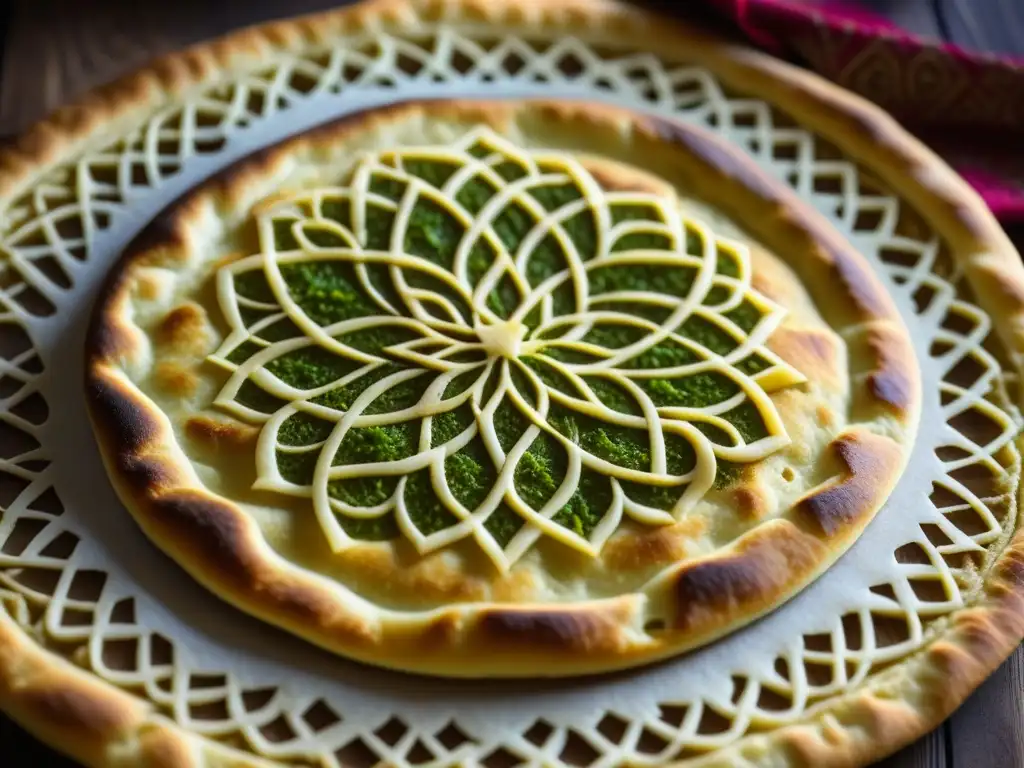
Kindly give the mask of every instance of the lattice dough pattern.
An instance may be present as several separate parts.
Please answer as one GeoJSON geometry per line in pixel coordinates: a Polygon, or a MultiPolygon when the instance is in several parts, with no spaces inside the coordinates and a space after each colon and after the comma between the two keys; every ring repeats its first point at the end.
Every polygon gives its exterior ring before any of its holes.
{"type": "Polygon", "coordinates": [[[1019,382],[1001,371],[989,317],[973,303],[959,272],[933,234],[917,224],[917,217],[819,139],[757,100],[728,95],[705,70],[667,66],[650,55],[621,50],[603,40],[600,55],[577,38],[555,42],[506,30],[457,29],[443,25],[431,34],[373,31],[306,56],[281,55],[264,69],[236,77],[157,113],[115,139],[60,162],[2,211],[2,339],[0,439],[0,558],[3,610],[40,644],[152,702],[158,715],[239,750],[281,760],[306,760],[326,765],[482,763],[486,765],[549,764],[560,760],[580,765],[656,762],[734,745],[753,729],[795,721],[825,697],[885,679],[886,666],[919,648],[949,612],[963,607],[979,587],[981,571],[1004,546],[1016,523],[1015,496],[1021,461],[1012,440],[1021,420],[1015,408],[1019,382]],[[152,601],[116,564],[102,559],[84,535],[85,501],[59,498],[60,470],[52,463],[59,432],[50,427],[47,396],[56,384],[43,368],[57,363],[53,347],[37,347],[72,301],[88,270],[105,270],[93,243],[125,209],[170,184],[187,160],[216,154],[246,127],[318,98],[384,91],[392,98],[436,82],[467,90],[498,80],[548,94],[588,89],[609,99],[716,127],[811,201],[866,253],[887,277],[922,347],[924,378],[941,382],[939,439],[926,456],[933,488],[926,523],[895,546],[885,577],[859,592],[857,605],[839,615],[813,617],[819,630],[790,636],[768,669],[737,657],[734,668],[721,670],[727,685],[662,694],[647,706],[562,719],[557,708],[509,715],[503,729],[477,730],[467,709],[458,714],[436,705],[437,716],[411,720],[397,699],[391,714],[362,702],[358,708],[274,674],[258,684],[244,671],[224,669],[224,658],[198,660],[188,640],[155,632],[137,618],[152,601]]]}
{"type": "Polygon", "coordinates": [[[645,525],[673,524],[714,485],[718,458],[740,465],[763,458],[790,442],[769,392],[806,380],[764,345],[786,312],[752,288],[748,247],[718,239],[699,221],[684,219],[676,201],[650,193],[605,191],[581,163],[565,153],[525,151],[483,127],[447,147],[415,147],[372,154],[358,163],[348,186],[288,196],[257,217],[261,252],[221,268],[217,281],[221,309],[232,330],[211,360],[233,372],[215,404],[241,418],[264,425],[257,445],[257,488],[308,498],[335,551],[363,538],[403,535],[424,553],[472,536],[500,570],[505,570],[545,534],[594,557],[625,515],[645,525]],[[597,440],[607,428],[641,436],[650,447],[642,462],[597,440]],[[668,509],[655,508],[630,495],[636,483],[651,491],[668,486],[675,501],[668,509]],[[540,473],[533,449],[565,461],[560,477],[540,473]],[[427,530],[410,509],[433,494],[437,510],[427,530]],[[479,481],[469,492],[447,475],[460,469],[479,481]],[[252,397],[252,386],[272,399],[252,397]]]}

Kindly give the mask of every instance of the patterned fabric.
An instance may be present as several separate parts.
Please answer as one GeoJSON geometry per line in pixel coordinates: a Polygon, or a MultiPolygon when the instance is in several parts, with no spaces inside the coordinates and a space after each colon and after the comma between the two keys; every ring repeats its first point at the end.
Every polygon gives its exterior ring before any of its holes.
{"type": "Polygon", "coordinates": [[[1024,156],[1019,149],[1019,136],[1024,124],[1024,59],[978,53],[912,35],[882,17],[848,0],[708,0],[713,7],[737,24],[753,43],[775,54],[796,61],[885,108],[943,156],[980,192],[994,212],[1005,222],[1024,222],[1024,156]]]}

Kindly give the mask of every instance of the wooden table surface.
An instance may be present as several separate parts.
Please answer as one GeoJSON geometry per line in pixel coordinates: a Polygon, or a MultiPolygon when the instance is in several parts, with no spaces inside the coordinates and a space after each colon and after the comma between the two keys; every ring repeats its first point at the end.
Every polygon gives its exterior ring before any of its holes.
{"type": "MultiPolygon", "coordinates": [[[[75,98],[89,88],[139,66],[154,55],[255,22],[342,4],[342,0],[163,0],[0,0],[0,142],[11,137],[54,108],[75,98]]],[[[1024,768],[1024,650],[1019,649],[943,726],[875,768],[1024,768]]],[[[864,4],[892,18],[910,30],[933,39],[943,39],[980,50],[1024,56],[1024,0],[861,0],[864,4]]],[[[75,764],[38,743],[8,719],[0,715],[0,766],[11,768],[75,768],[75,764]]],[[[663,2],[662,7],[696,5],[695,0],[663,2]]]]}

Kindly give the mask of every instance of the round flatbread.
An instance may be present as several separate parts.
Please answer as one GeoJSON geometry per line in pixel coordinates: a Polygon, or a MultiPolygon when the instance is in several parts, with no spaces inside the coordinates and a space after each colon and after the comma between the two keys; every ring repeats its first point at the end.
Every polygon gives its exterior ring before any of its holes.
{"type": "Polygon", "coordinates": [[[343,655],[388,667],[449,676],[569,675],[612,670],[655,660],[707,643],[775,608],[826,569],[875,515],[903,470],[918,418],[920,381],[908,335],[891,301],[862,258],[819,216],[727,144],[698,128],[601,105],[524,102],[418,102],[365,113],[282,144],[229,170],[167,211],[127,250],[97,305],[89,342],[86,387],[105,461],[123,501],[151,538],[205,585],[238,607],[343,655]]]}

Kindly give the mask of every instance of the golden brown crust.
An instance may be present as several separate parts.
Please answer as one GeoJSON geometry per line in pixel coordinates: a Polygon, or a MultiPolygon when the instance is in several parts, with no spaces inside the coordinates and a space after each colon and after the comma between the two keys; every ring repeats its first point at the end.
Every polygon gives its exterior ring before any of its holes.
{"type": "Polygon", "coordinates": [[[118,690],[58,657],[40,649],[10,617],[0,611],[0,707],[36,736],[87,764],[112,768],[186,768],[225,765],[213,754],[196,739],[179,728],[163,721],[153,708],[130,694],[118,690]]]}
{"type": "Polygon", "coordinates": [[[194,371],[188,367],[172,360],[163,360],[156,364],[153,371],[153,384],[155,389],[160,392],[186,397],[190,397],[196,390],[199,385],[199,380],[194,371]]]}
{"type": "Polygon", "coordinates": [[[898,475],[901,458],[898,446],[887,438],[861,431],[842,434],[830,446],[841,465],[840,474],[836,479],[813,491],[798,502],[795,508],[798,519],[819,538],[832,539],[845,535],[850,528],[858,530],[878,506],[880,489],[892,486],[893,475],[898,475]]]}
{"type": "MultiPolygon", "coordinates": [[[[1005,320],[997,328],[1018,367],[1024,351],[1024,280],[1015,251],[980,199],[936,156],[906,134],[882,111],[804,72],[756,53],[606,0],[561,0],[557,3],[440,0],[415,4],[422,15],[433,18],[455,8],[465,16],[508,25],[550,25],[553,31],[582,26],[643,40],[650,50],[669,59],[700,61],[735,90],[755,93],[829,137],[843,152],[868,166],[924,215],[950,246],[973,287],[991,312],[1005,320]]],[[[922,652],[902,665],[902,672],[915,682],[912,696],[901,690],[901,700],[886,700],[884,672],[876,685],[832,699],[808,715],[805,722],[780,729],[769,736],[748,737],[728,751],[696,762],[703,766],[773,756],[788,765],[861,765],[892,751],[944,718],[1016,645],[1024,633],[1024,534],[1016,535],[987,575],[986,591],[973,608],[955,615],[948,628],[922,652]]],[[[377,21],[385,25],[418,14],[406,0],[373,0],[358,7],[311,18],[270,24],[164,58],[142,72],[99,91],[34,128],[11,149],[0,153],[0,197],[7,199],[20,193],[53,164],[74,152],[105,123],[126,123],[172,101],[183,91],[227,74],[256,68],[266,52],[292,50],[377,21]]],[[[133,716],[124,721],[151,757],[113,762],[99,753],[117,754],[117,735],[107,730],[95,741],[78,742],[56,732],[49,716],[21,699],[9,680],[28,665],[54,674],[53,691],[75,684],[97,712],[117,707],[136,713],[138,701],[38,650],[18,627],[1,615],[0,705],[33,731],[92,765],[256,765],[259,761],[234,754],[229,757],[171,725],[153,728],[133,716]]],[[[132,339],[97,337],[103,356],[115,357],[132,339]]],[[[89,717],[80,706],[75,715],[89,717]]]]}
{"type": "MultiPolygon", "coordinates": [[[[706,526],[706,522],[699,518],[690,518],[672,525],[640,531],[623,531],[613,536],[604,547],[603,559],[613,571],[626,572],[667,565],[684,559],[689,553],[688,543],[700,535],[706,526]]],[[[754,493],[748,489],[741,489],[735,493],[754,493]]]]}
{"type": "MultiPolygon", "coordinates": [[[[841,369],[840,360],[842,352],[840,342],[834,334],[815,328],[802,328],[780,327],[769,340],[768,347],[798,370],[807,372],[808,377],[834,379],[841,369]]],[[[828,381],[832,386],[839,383],[835,381],[828,381]]]]}
{"type": "Polygon", "coordinates": [[[254,427],[231,420],[213,418],[203,415],[188,418],[185,425],[185,434],[191,439],[202,444],[206,447],[215,450],[236,450],[252,447],[258,435],[258,430],[254,427]]]}
{"type": "Polygon", "coordinates": [[[781,597],[805,582],[809,575],[817,571],[825,555],[823,545],[813,536],[805,534],[787,520],[777,520],[756,530],[757,536],[746,536],[737,541],[730,551],[680,568],[675,577],[674,597],[676,602],[674,626],[685,631],[706,637],[716,635],[731,622],[735,614],[761,614],[777,606],[781,597]]]}
{"type": "Polygon", "coordinates": [[[174,352],[187,352],[197,349],[202,352],[208,343],[207,334],[207,318],[205,310],[195,303],[187,302],[175,308],[165,315],[154,331],[154,339],[157,344],[174,352]]]}
{"type": "Polygon", "coordinates": [[[567,610],[557,607],[541,608],[519,607],[506,609],[496,608],[481,612],[469,637],[469,647],[475,646],[484,654],[508,655],[509,659],[518,663],[530,662],[535,655],[545,656],[549,653],[555,653],[561,663],[568,664],[574,657],[595,655],[613,657],[624,651],[628,653],[632,644],[624,631],[638,615],[636,601],[628,599],[604,600],[597,609],[586,605],[567,610]]]}
{"type": "Polygon", "coordinates": [[[767,490],[755,484],[735,489],[732,493],[734,505],[743,517],[754,519],[763,519],[770,509],[771,505],[767,490]]]}
{"type": "Polygon", "coordinates": [[[776,520],[756,528],[736,541],[726,552],[683,565],[676,571],[674,593],[676,605],[674,625],[700,642],[717,636],[732,625],[737,615],[760,615],[776,607],[833,558],[825,545],[858,532],[884,500],[901,471],[902,453],[899,446],[888,438],[857,429],[840,435],[830,446],[841,464],[841,476],[808,494],[795,505],[796,526],[788,520],[776,520]]]}
{"type": "Polygon", "coordinates": [[[917,397],[916,389],[918,384],[916,375],[908,375],[906,361],[913,359],[913,350],[907,337],[902,334],[894,333],[892,328],[883,326],[872,326],[867,333],[866,344],[871,348],[878,365],[868,375],[868,391],[872,397],[899,415],[913,408],[917,397]]]}

